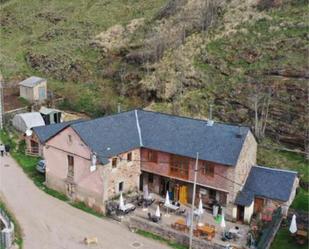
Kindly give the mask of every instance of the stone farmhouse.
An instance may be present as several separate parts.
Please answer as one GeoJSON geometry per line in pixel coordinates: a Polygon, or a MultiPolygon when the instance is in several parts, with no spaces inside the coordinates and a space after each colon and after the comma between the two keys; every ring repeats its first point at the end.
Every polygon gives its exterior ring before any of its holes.
{"type": "Polygon", "coordinates": [[[88,121],[62,124],[61,128],[54,129],[56,124],[34,129],[34,135],[43,149],[42,153],[46,161],[46,182],[47,186],[63,193],[75,200],[83,201],[91,207],[104,213],[106,202],[120,193],[142,190],[143,186],[147,184],[150,191],[163,196],[169,191],[171,198],[184,204],[192,202],[194,164],[198,153],[197,203],[201,197],[204,208],[211,208],[216,203],[224,207],[226,217],[231,220],[249,222],[253,213],[259,212],[268,206],[282,206],[285,214],[294,197],[298,183],[297,172],[269,168],[256,165],[257,142],[250,129],[246,127],[189,118],[142,110],[133,110],[88,121]]]}

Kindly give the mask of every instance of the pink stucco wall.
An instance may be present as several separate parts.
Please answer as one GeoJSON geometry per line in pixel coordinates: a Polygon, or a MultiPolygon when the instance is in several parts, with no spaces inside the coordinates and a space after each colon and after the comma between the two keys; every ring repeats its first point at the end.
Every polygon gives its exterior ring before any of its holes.
{"type": "MultiPolygon", "coordinates": [[[[67,177],[68,171],[68,167],[67,156],[70,155],[74,157],[74,181],[80,188],[84,188],[99,195],[103,193],[103,189],[102,178],[100,174],[100,166],[95,172],[90,172],[91,160],[90,162],[91,152],[90,150],[71,127],[68,127],[53,138],[49,140],[44,148],[44,154],[46,162],[46,180],[48,185],[52,183],[53,179],[65,181],[67,177]],[[69,136],[71,136],[71,143],[69,140],[69,136]]],[[[58,188],[61,186],[57,186],[58,188]]]]}

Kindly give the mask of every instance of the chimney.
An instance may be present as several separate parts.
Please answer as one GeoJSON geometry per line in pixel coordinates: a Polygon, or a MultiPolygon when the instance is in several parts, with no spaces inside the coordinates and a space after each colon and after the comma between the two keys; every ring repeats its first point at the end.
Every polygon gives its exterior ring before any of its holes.
{"type": "Polygon", "coordinates": [[[241,125],[238,125],[238,131],[236,135],[237,138],[241,138],[242,136],[242,129],[241,125]]]}
{"type": "Polygon", "coordinates": [[[214,122],[212,119],[212,104],[210,104],[209,115],[207,122],[207,126],[213,126],[214,122]]]}

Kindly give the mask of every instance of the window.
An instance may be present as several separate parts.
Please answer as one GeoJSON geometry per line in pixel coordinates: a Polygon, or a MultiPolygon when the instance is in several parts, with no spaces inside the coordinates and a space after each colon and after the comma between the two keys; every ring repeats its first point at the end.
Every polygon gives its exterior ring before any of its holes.
{"type": "Polygon", "coordinates": [[[121,192],[123,191],[124,183],[125,182],[120,182],[118,187],[118,191],[121,192]]]}
{"type": "Polygon", "coordinates": [[[132,152],[128,152],[130,153],[127,153],[127,161],[130,162],[132,161],[132,152]]]}
{"type": "Polygon", "coordinates": [[[112,161],[112,168],[116,168],[117,166],[117,158],[113,158],[112,161]]]}
{"type": "Polygon", "coordinates": [[[157,157],[158,159],[157,152],[152,150],[148,150],[148,160],[149,162],[153,162],[157,163],[157,157]]]}
{"type": "Polygon", "coordinates": [[[151,184],[153,183],[153,174],[148,174],[148,183],[151,184]]]}
{"type": "Polygon", "coordinates": [[[72,136],[70,135],[68,135],[68,144],[72,144],[72,136]]]}
{"type": "Polygon", "coordinates": [[[173,155],[171,155],[170,162],[170,175],[182,178],[188,179],[189,173],[189,159],[184,157],[173,155]]]}
{"type": "Polygon", "coordinates": [[[74,157],[70,155],[67,156],[68,162],[68,178],[73,178],[74,176],[74,157]]]}
{"type": "Polygon", "coordinates": [[[214,165],[206,162],[205,161],[202,165],[202,174],[205,174],[203,175],[214,177],[214,165]]]}

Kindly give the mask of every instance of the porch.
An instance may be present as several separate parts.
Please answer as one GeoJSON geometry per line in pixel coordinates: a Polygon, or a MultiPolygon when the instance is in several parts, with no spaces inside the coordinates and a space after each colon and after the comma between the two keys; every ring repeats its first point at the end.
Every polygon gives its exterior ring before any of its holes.
{"type": "MultiPolygon", "coordinates": [[[[141,176],[140,183],[140,190],[142,191],[144,185],[147,185],[150,192],[154,193],[164,198],[168,191],[169,196],[172,201],[176,201],[184,205],[191,204],[192,200],[193,192],[193,183],[174,177],[170,176],[170,177],[163,176],[148,172],[143,171],[141,176]]],[[[206,187],[201,185],[197,185],[197,191],[196,189],[197,196],[195,205],[197,205],[200,198],[202,200],[203,208],[212,212],[214,205],[222,207],[226,207],[227,201],[227,193],[223,191],[213,188],[206,187]]],[[[219,212],[221,210],[219,207],[219,212]]]]}
{"type": "MultiPolygon", "coordinates": [[[[214,233],[212,238],[202,236],[202,234],[198,234],[194,232],[194,238],[207,241],[209,243],[219,245],[224,247],[228,245],[233,246],[233,248],[242,248],[246,246],[248,233],[250,229],[248,225],[241,224],[228,221],[225,221],[227,227],[223,228],[220,225],[221,221],[220,216],[214,217],[212,212],[209,210],[204,210],[204,213],[199,219],[196,215],[194,218],[193,227],[194,231],[202,230],[206,228],[213,228],[214,233]],[[235,233],[233,232],[237,231],[237,236],[233,237],[234,238],[227,241],[223,241],[223,232],[230,232],[235,233]]],[[[181,214],[177,213],[170,210],[168,211],[165,207],[161,205],[160,209],[161,213],[161,218],[159,222],[155,223],[156,227],[158,225],[163,229],[171,229],[184,235],[185,236],[189,236],[189,227],[186,226],[186,218],[187,214],[191,209],[189,204],[185,205],[181,205],[180,209],[186,211],[181,214]],[[178,227],[177,224],[181,224],[183,229],[179,229],[179,225],[178,227]]],[[[151,217],[155,214],[158,204],[160,207],[160,203],[164,202],[164,198],[158,195],[153,195],[156,201],[150,206],[147,209],[143,208],[138,208],[131,214],[125,217],[129,222],[131,217],[137,217],[143,220],[151,225],[153,222],[149,220],[149,213],[151,217]]]]}

